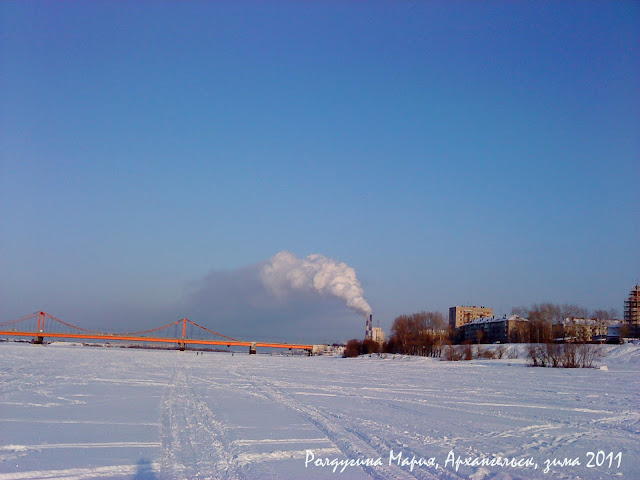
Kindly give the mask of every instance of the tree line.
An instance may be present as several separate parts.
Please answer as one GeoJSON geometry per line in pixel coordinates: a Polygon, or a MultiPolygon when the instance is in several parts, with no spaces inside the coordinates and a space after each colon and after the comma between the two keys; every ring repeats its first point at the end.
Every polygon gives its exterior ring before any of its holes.
{"type": "MultiPolygon", "coordinates": [[[[602,321],[615,319],[618,315],[617,309],[597,309],[590,312],[586,308],[573,304],[564,304],[540,303],[529,306],[513,307],[512,314],[520,316],[529,320],[529,327],[528,338],[522,341],[534,343],[549,343],[554,341],[553,326],[567,319],[587,318],[602,321]]],[[[566,333],[577,338],[580,336],[578,325],[568,325],[569,331],[566,333]]]]}
{"type": "Polygon", "coordinates": [[[362,354],[383,353],[391,353],[438,357],[442,354],[442,350],[445,345],[450,344],[450,334],[447,320],[441,312],[431,311],[422,311],[407,315],[403,314],[395,318],[391,328],[391,334],[389,340],[381,345],[370,340],[360,341],[353,339],[347,343],[344,357],[355,356],[362,354]]]}
{"type": "MultiPolygon", "coordinates": [[[[364,354],[388,353],[440,357],[445,347],[458,342],[457,332],[449,326],[448,319],[443,313],[436,311],[421,311],[416,313],[399,315],[394,319],[388,341],[382,344],[368,340],[362,341],[355,339],[348,341],[344,356],[356,356],[364,354]]],[[[528,325],[511,340],[515,343],[553,343],[554,339],[553,325],[566,319],[587,318],[605,321],[617,318],[618,312],[614,309],[598,309],[592,311],[574,304],[535,303],[530,306],[521,306],[513,308],[511,314],[529,319],[528,325]]],[[[574,335],[579,338],[577,327],[574,335]]]]}

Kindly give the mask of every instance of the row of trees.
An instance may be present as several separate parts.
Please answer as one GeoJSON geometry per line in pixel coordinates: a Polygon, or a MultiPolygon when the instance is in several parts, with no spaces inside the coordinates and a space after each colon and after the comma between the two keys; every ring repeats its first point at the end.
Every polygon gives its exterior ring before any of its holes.
{"type": "Polygon", "coordinates": [[[362,355],[386,352],[386,344],[382,345],[372,340],[368,340],[360,341],[356,339],[352,339],[347,342],[344,353],[343,357],[356,357],[362,355]]]}
{"type": "MultiPolygon", "coordinates": [[[[448,320],[442,312],[432,311],[422,311],[412,314],[399,316],[394,319],[389,340],[382,345],[369,340],[364,341],[350,340],[347,345],[345,356],[355,356],[363,354],[382,353],[393,353],[440,357],[445,346],[450,345],[456,341],[456,331],[449,327],[448,320]]],[[[609,310],[599,309],[591,312],[587,309],[574,304],[563,304],[542,303],[512,308],[512,314],[529,319],[529,324],[513,332],[510,341],[516,343],[552,343],[554,339],[553,325],[558,323],[568,318],[589,318],[599,320],[607,320],[617,318],[618,312],[614,309],[609,310]]],[[[576,330],[576,338],[580,337],[576,330]]],[[[481,334],[478,340],[483,340],[481,334]]]]}
{"type": "Polygon", "coordinates": [[[382,353],[392,353],[440,357],[444,346],[451,343],[449,339],[450,334],[447,321],[442,313],[422,311],[408,315],[400,315],[395,319],[391,328],[391,335],[388,341],[381,345],[370,340],[360,341],[353,339],[348,342],[344,353],[344,357],[351,357],[363,354],[382,353]]]}
{"type": "Polygon", "coordinates": [[[608,320],[617,318],[619,312],[615,309],[598,309],[591,311],[583,307],[573,304],[535,303],[528,307],[526,306],[514,307],[511,313],[531,319],[539,318],[551,321],[554,320],[560,320],[566,318],[591,318],[603,320],[608,320]]]}
{"type": "Polygon", "coordinates": [[[449,342],[449,338],[448,323],[444,316],[441,312],[431,311],[430,312],[422,311],[408,315],[400,315],[394,321],[391,330],[391,336],[387,345],[387,350],[393,353],[399,353],[413,355],[440,357],[443,346],[449,342]]]}
{"type": "Polygon", "coordinates": [[[600,360],[603,356],[603,352],[600,345],[586,344],[570,344],[572,343],[562,344],[548,343],[546,344],[530,344],[528,353],[531,360],[531,365],[535,367],[588,368],[592,368],[595,361],[600,360]]]}

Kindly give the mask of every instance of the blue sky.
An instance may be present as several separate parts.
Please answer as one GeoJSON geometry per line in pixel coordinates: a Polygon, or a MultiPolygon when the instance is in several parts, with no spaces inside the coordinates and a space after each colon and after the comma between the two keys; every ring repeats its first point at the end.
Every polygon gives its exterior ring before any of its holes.
{"type": "MultiPolygon", "coordinates": [[[[640,275],[639,229],[640,121],[640,5],[624,2],[135,2],[1,2],[0,11],[0,317],[7,320],[40,309],[83,325],[160,325],[184,316],[225,333],[329,341],[362,336],[363,319],[330,299],[314,299],[236,323],[223,299],[208,291],[230,275],[240,285],[243,274],[283,249],[302,256],[317,252],[354,266],[378,321],[387,328],[395,316],[424,309],[445,311],[454,304],[482,304],[507,314],[513,306],[548,301],[622,310],[622,302],[640,275]],[[217,301],[195,303],[206,296],[217,301]]],[[[250,289],[240,288],[236,295],[251,295],[250,289]]]]}

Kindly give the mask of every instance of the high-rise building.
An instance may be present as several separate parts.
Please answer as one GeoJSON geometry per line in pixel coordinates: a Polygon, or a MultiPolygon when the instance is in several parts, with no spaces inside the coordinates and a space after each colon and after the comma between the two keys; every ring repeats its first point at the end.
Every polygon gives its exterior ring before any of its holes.
{"type": "Polygon", "coordinates": [[[627,324],[632,325],[640,325],[640,285],[637,284],[634,289],[630,293],[628,299],[624,303],[624,319],[627,324]]]}
{"type": "Polygon", "coordinates": [[[489,308],[472,306],[456,306],[454,307],[450,307],[449,312],[449,323],[452,328],[458,328],[476,319],[484,317],[493,317],[493,309],[489,308]]]}

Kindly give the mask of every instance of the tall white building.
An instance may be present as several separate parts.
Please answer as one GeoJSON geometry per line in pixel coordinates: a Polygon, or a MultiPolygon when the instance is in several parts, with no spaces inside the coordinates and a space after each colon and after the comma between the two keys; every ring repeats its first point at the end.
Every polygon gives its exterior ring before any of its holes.
{"type": "Polygon", "coordinates": [[[373,327],[371,333],[371,337],[370,339],[377,343],[381,344],[385,342],[385,334],[381,327],[373,327]]]}

